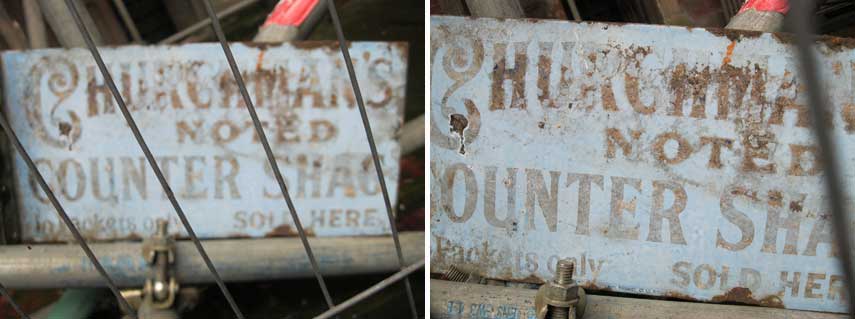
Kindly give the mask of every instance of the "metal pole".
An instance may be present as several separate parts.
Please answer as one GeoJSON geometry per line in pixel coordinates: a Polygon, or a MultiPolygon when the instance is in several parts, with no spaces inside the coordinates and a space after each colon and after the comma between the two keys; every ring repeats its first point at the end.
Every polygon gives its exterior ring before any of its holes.
{"type": "Polygon", "coordinates": [[[14,50],[22,50],[28,48],[28,41],[18,23],[10,17],[6,9],[6,5],[0,2],[0,33],[8,46],[14,50]]]}
{"type": "MultiPolygon", "coordinates": [[[[66,48],[85,47],[86,44],[81,33],[76,29],[74,18],[62,1],[52,0],[38,0],[44,16],[62,46],[66,48]]],[[[103,45],[103,39],[90,14],[81,0],[73,0],[75,5],[82,9],[77,11],[87,29],[90,30],[90,35],[96,45],[103,45]]]]}
{"type": "Polygon", "coordinates": [[[384,289],[400,280],[405,278],[417,270],[423,268],[426,262],[422,259],[416,263],[405,268],[354,296],[349,299],[330,309],[315,318],[316,319],[325,319],[330,318],[340,313],[350,307],[362,301],[383,289],[384,289]]]}
{"type": "Polygon", "coordinates": [[[45,21],[38,1],[26,0],[21,2],[22,4],[25,17],[25,26],[27,35],[31,49],[47,48],[47,37],[45,21]]]}
{"type": "MultiPolygon", "coordinates": [[[[211,22],[211,18],[206,18],[165,39],[158,42],[158,44],[169,44],[174,43],[196,32],[205,27],[209,26],[211,22]]],[[[216,15],[218,19],[221,19],[237,12],[259,1],[260,0],[245,0],[223,10],[216,15]]]]}
{"type": "Polygon", "coordinates": [[[123,21],[125,25],[128,29],[134,42],[138,43],[142,43],[144,42],[140,34],[123,1],[124,0],[112,0],[123,21]]]}
{"type": "MultiPolygon", "coordinates": [[[[88,287],[103,287],[103,281],[86,257],[77,247],[66,244],[0,246],[0,282],[12,289],[34,289],[88,287]]],[[[313,269],[307,260],[300,240],[295,237],[282,238],[232,239],[204,240],[204,244],[212,260],[217,262],[223,280],[233,282],[307,278],[313,277],[313,269]]],[[[330,237],[308,238],[317,257],[322,263],[322,273],[326,276],[356,275],[394,272],[400,269],[392,242],[387,237],[377,236],[360,237],[330,237]]],[[[116,242],[112,243],[95,243],[90,245],[113,276],[118,287],[141,287],[150,272],[141,254],[142,242],[116,242]]],[[[191,242],[183,240],[175,243],[176,262],[174,267],[176,279],[183,284],[213,283],[212,279],[191,242]]],[[[415,263],[424,258],[424,232],[402,232],[401,242],[405,252],[405,261],[409,264],[415,263]]]]}
{"type": "Polygon", "coordinates": [[[582,20],[575,0],[567,0],[569,6],[571,11],[572,16],[574,20],[574,21],[581,22],[582,20]]]}

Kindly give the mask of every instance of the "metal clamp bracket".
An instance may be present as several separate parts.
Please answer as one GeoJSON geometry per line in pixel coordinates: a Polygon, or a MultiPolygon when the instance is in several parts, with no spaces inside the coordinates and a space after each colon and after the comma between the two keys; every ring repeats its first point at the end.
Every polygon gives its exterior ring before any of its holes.
{"type": "Polygon", "coordinates": [[[172,272],[172,267],[175,262],[175,242],[173,238],[169,236],[167,231],[168,223],[164,220],[158,220],[156,233],[151,237],[143,241],[142,252],[145,260],[151,269],[151,273],[145,283],[143,289],[143,297],[144,303],[147,299],[155,309],[166,309],[172,307],[179,289],[179,286],[172,272]]]}

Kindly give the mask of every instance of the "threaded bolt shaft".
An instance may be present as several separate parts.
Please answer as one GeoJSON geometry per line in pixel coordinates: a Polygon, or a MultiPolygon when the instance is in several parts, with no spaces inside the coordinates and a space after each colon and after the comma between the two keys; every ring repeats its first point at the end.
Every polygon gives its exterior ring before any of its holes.
{"type": "Polygon", "coordinates": [[[445,275],[447,280],[457,282],[464,282],[468,279],[468,274],[465,273],[456,267],[452,265],[446,273],[445,275]]]}
{"type": "Polygon", "coordinates": [[[168,233],[168,221],[163,219],[158,219],[156,222],[156,234],[162,236],[166,236],[168,233]]]}
{"type": "Polygon", "coordinates": [[[563,259],[558,261],[556,268],[557,269],[556,274],[555,281],[559,284],[566,285],[572,283],[572,279],[574,270],[574,264],[572,260],[567,259],[563,259]]]}
{"type": "Polygon", "coordinates": [[[567,319],[569,318],[569,314],[570,308],[564,307],[555,307],[551,306],[549,311],[550,313],[549,318],[552,319],[567,319]]]}

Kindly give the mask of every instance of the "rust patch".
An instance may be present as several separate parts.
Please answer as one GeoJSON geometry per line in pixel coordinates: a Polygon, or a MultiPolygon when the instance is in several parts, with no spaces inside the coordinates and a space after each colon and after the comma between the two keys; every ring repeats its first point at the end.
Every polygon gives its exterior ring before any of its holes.
{"type": "Polygon", "coordinates": [[[734,49],[736,45],[736,41],[734,39],[728,46],[727,48],[725,57],[723,58],[722,65],[726,65],[730,63],[733,52],[734,49]]]}
{"type": "Polygon", "coordinates": [[[753,200],[754,201],[758,201],[760,200],[757,195],[756,191],[753,191],[743,187],[739,187],[734,187],[731,191],[732,196],[733,195],[741,195],[753,200]]]}
{"type": "Polygon", "coordinates": [[[583,287],[586,291],[595,291],[608,292],[612,292],[613,290],[612,288],[600,286],[595,283],[587,283],[579,286],[583,287]]]}
{"type": "MultiPolygon", "coordinates": [[[[833,52],[842,52],[842,51],[855,49],[855,39],[851,38],[845,38],[830,36],[817,36],[813,38],[814,42],[824,44],[828,51],[833,52]]],[[[795,35],[790,33],[772,33],[773,38],[777,40],[780,43],[790,45],[794,44],[796,40],[795,35]]]]}
{"type": "MultiPolygon", "coordinates": [[[[278,226],[269,232],[264,235],[264,237],[298,237],[299,233],[288,224],[284,224],[278,226]]],[[[308,237],[315,237],[315,234],[311,228],[304,228],[305,235],[308,237]]]]}
{"type": "Polygon", "coordinates": [[[61,135],[68,136],[70,134],[72,127],[69,123],[65,122],[60,122],[58,126],[59,130],[61,135]]]}
{"type": "MultiPolygon", "coordinates": [[[[538,277],[533,274],[532,274],[527,277],[519,279],[514,281],[526,283],[540,284],[544,284],[545,282],[543,279],[538,277]]],[[[505,279],[501,279],[499,280],[503,280],[505,279]]]]}
{"type": "Polygon", "coordinates": [[[468,121],[464,115],[455,113],[450,116],[450,121],[451,131],[459,136],[460,140],[460,144],[459,153],[461,154],[465,154],[465,143],[464,130],[468,125],[468,121]]]}
{"type": "Polygon", "coordinates": [[[841,75],[842,69],[842,63],[839,61],[837,61],[832,64],[833,72],[836,75],[841,75]]]}
{"type": "Polygon", "coordinates": [[[686,294],[678,292],[670,291],[667,292],[663,295],[667,298],[671,298],[680,300],[691,301],[695,302],[699,300],[686,294]]]}
{"type": "Polygon", "coordinates": [[[704,30],[706,30],[712,34],[721,37],[725,37],[731,41],[734,42],[744,39],[758,38],[764,33],[757,31],[737,30],[733,30],[716,28],[708,28],[704,30]]]}
{"type": "Polygon", "coordinates": [[[851,133],[855,132],[855,104],[846,104],[841,111],[842,117],[845,124],[845,129],[847,133],[851,133]]]}
{"type": "Polygon", "coordinates": [[[140,235],[134,232],[133,232],[129,234],[123,239],[133,241],[143,240],[143,237],[140,235]]]}
{"type": "Polygon", "coordinates": [[[710,301],[717,303],[731,303],[749,305],[754,305],[777,308],[784,308],[784,305],[779,296],[775,295],[769,295],[762,298],[758,299],[753,295],[750,289],[742,287],[735,287],[726,292],[725,294],[714,296],[710,301]]]}
{"type": "Polygon", "coordinates": [[[825,44],[829,50],[834,52],[838,52],[855,49],[855,39],[849,38],[844,38],[827,36],[819,37],[818,41],[825,44]]]}
{"type": "Polygon", "coordinates": [[[783,196],[781,192],[777,191],[768,191],[767,195],[768,197],[768,203],[770,206],[777,207],[782,207],[783,205],[783,196]]]}
{"type": "Polygon", "coordinates": [[[789,205],[789,209],[794,212],[801,212],[803,209],[802,203],[799,201],[791,201],[789,205]]]}
{"type": "Polygon", "coordinates": [[[790,33],[784,33],[778,32],[780,33],[772,33],[772,37],[778,42],[782,44],[794,44],[796,40],[795,35],[790,33]]]}
{"type": "Polygon", "coordinates": [[[258,55],[258,60],[256,64],[256,71],[258,72],[262,71],[262,66],[265,54],[268,51],[264,50],[261,50],[258,55]]]}

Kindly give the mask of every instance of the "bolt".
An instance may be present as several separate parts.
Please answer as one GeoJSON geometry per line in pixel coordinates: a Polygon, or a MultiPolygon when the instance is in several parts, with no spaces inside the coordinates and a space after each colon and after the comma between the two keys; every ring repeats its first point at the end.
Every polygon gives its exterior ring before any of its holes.
{"type": "Polygon", "coordinates": [[[570,318],[569,315],[569,308],[561,307],[550,307],[550,319],[566,319],[570,318]]]}
{"type": "Polygon", "coordinates": [[[165,237],[168,233],[167,228],[168,230],[168,221],[163,219],[158,219],[157,222],[156,230],[156,234],[165,237]]]}
{"type": "MultiPolygon", "coordinates": [[[[573,278],[572,280],[575,265],[573,261],[569,259],[560,259],[556,265],[556,275],[553,280],[553,283],[564,286],[573,284],[573,278]]],[[[548,308],[550,319],[570,319],[570,308],[566,307],[550,306],[548,308]]]]}
{"type": "Polygon", "coordinates": [[[556,283],[564,285],[572,284],[572,280],[574,269],[574,264],[572,260],[567,259],[563,259],[558,261],[556,267],[557,271],[554,279],[556,283]]]}

